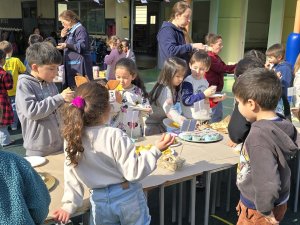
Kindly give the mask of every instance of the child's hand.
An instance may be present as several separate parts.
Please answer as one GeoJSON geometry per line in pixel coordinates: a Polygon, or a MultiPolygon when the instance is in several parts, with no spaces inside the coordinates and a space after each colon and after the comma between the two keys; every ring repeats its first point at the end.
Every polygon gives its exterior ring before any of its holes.
{"type": "Polygon", "coordinates": [[[168,148],[172,143],[173,145],[174,139],[175,141],[175,137],[169,134],[165,134],[165,132],[161,137],[161,139],[160,140],[156,142],[155,146],[161,151],[163,151],[168,148]]]}
{"type": "Polygon", "coordinates": [[[70,217],[70,213],[69,213],[62,209],[57,209],[59,210],[55,210],[53,213],[53,218],[57,221],[61,222],[65,224],[68,223],[70,217]]]}
{"type": "Polygon", "coordinates": [[[73,100],[74,96],[74,91],[72,91],[72,90],[68,88],[68,89],[63,90],[61,94],[65,102],[71,102],[73,100]]]}
{"type": "Polygon", "coordinates": [[[213,102],[220,102],[226,99],[227,97],[225,92],[222,97],[218,97],[213,99],[213,102]]]}
{"type": "Polygon", "coordinates": [[[211,86],[208,88],[203,92],[206,97],[209,97],[213,95],[214,93],[215,95],[216,89],[214,86],[211,86]]]}

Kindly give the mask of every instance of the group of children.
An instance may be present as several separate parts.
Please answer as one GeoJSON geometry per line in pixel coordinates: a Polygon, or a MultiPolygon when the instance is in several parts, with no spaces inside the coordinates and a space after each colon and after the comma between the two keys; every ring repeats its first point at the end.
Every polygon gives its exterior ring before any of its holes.
{"type": "MultiPolygon", "coordinates": [[[[182,59],[175,57],[167,59],[152,90],[147,94],[143,82],[139,77],[135,62],[131,59],[123,57],[116,62],[113,69],[114,78],[122,84],[121,102],[110,102],[108,90],[100,84],[94,81],[83,84],[74,91],[68,90],[59,93],[53,82],[62,61],[61,53],[53,46],[48,43],[35,43],[26,50],[26,59],[31,69],[30,74],[19,75],[16,90],[16,108],[22,127],[22,132],[27,155],[43,156],[64,150],[66,155],[65,172],[65,189],[62,208],[55,211],[53,216],[59,221],[66,223],[71,215],[82,203],[84,185],[91,189],[91,224],[101,224],[103,220],[116,224],[150,224],[150,215],[139,181],[151,173],[156,167],[156,162],[162,151],[172,144],[174,137],[165,134],[149,151],[142,151],[138,157],[135,153],[135,147],[130,136],[135,138],[145,135],[162,133],[166,130],[162,123],[162,119],[167,117],[181,125],[185,119],[196,118],[194,103],[204,100],[205,109],[216,107],[225,97],[209,99],[214,94],[222,90],[222,76],[216,84],[206,80],[205,75],[212,68],[214,59],[223,64],[217,55],[222,47],[221,36],[213,37],[216,50],[213,57],[202,49],[193,54],[188,65],[182,59]],[[191,74],[185,77],[189,66],[191,74]],[[176,108],[179,102],[182,113],[176,108]],[[138,105],[143,110],[135,110],[138,105]]],[[[284,99],[287,95],[287,88],[291,86],[292,75],[285,65],[282,51],[279,45],[267,50],[268,64],[275,64],[272,69],[265,69],[265,61],[261,59],[258,52],[252,52],[237,64],[233,66],[237,78],[232,90],[236,99],[234,112],[240,115],[233,115],[229,127],[229,135],[235,143],[244,143],[241,153],[241,161],[238,172],[237,183],[241,193],[241,199],[237,209],[240,215],[238,224],[248,224],[248,220],[264,221],[274,225],[283,218],[289,194],[290,182],[290,171],[286,160],[298,150],[298,136],[293,124],[275,113],[276,107],[282,103],[285,107],[284,99]],[[238,124],[234,123],[238,117],[244,122],[238,124]],[[244,128],[243,132],[239,132],[240,126],[244,128]],[[249,218],[249,212],[256,216],[249,218]]],[[[0,72],[3,81],[0,85],[3,92],[1,96],[7,95],[6,90],[13,88],[13,80],[10,74],[1,68],[0,72]]],[[[7,97],[3,101],[0,97],[3,112],[2,123],[12,122],[13,114],[7,97]]],[[[0,50],[0,65],[5,66],[5,52],[0,50]]],[[[222,71],[233,69],[224,67],[222,71]]],[[[281,111],[285,115],[285,110],[281,111]]]]}

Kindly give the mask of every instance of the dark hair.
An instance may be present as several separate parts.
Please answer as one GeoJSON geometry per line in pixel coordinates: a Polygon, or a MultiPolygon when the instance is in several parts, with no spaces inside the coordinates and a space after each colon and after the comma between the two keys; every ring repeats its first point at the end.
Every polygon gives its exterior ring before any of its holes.
{"type": "Polygon", "coordinates": [[[195,52],[192,56],[189,62],[191,64],[196,63],[194,62],[199,62],[203,63],[209,70],[209,68],[211,64],[211,59],[209,55],[208,55],[206,51],[202,50],[199,50],[195,52]]]}
{"type": "Polygon", "coordinates": [[[276,58],[281,56],[283,59],[285,54],[285,49],[283,45],[279,44],[275,44],[271,46],[267,49],[266,54],[266,56],[272,56],[276,57],[276,58]]]}
{"type": "Polygon", "coordinates": [[[254,100],[262,109],[267,110],[275,110],[276,107],[281,96],[282,89],[280,79],[276,75],[274,71],[271,71],[265,68],[255,68],[257,69],[248,70],[239,77],[235,82],[233,86],[232,91],[235,97],[239,99],[244,103],[245,103],[250,99],[254,100]]]}
{"type": "Polygon", "coordinates": [[[209,45],[207,46],[211,46],[211,45],[216,43],[219,39],[222,39],[222,37],[223,36],[212,33],[208,33],[205,37],[205,44],[209,45]]]}
{"type": "Polygon", "coordinates": [[[76,13],[71,10],[66,10],[62,12],[59,16],[59,18],[61,18],[70,22],[76,23],[80,21],[79,17],[76,13]]]}
{"type": "Polygon", "coordinates": [[[36,34],[32,34],[29,36],[28,43],[30,45],[40,42],[43,42],[43,37],[40,35],[36,34]]]}
{"type": "Polygon", "coordinates": [[[109,96],[108,91],[105,87],[100,84],[96,82],[90,82],[80,85],[75,91],[75,97],[79,96],[84,99],[85,104],[83,109],[76,107],[69,103],[64,104],[60,112],[63,120],[62,130],[62,134],[67,143],[65,150],[67,154],[67,159],[70,160],[70,164],[78,165],[79,160],[82,153],[84,149],[82,145],[82,139],[85,126],[91,126],[96,125],[101,123],[101,119],[105,113],[109,110],[109,96]]]}
{"type": "Polygon", "coordinates": [[[2,50],[0,48],[0,60],[2,60],[6,58],[6,53],[2,50]]]}
{"type": "Polygon", "coordinates": [[[123,39],[122,41],[121,39],[122,47],[126,47],[130,48],[130,43],[128,39],[123,39]],[[124,44],[125,44],[125,45],[124,46],[124,44]]]}
{"type": "Polygon", "coordinates": [[[175,3],[173,7],[171,12],[169,21],[173,22],[172,21],[174,20],[176,15],[180,15],[184,13],[188,9],[190,9],[190,4],[185,1],[180,1],[176,3],[175,3]]]}
{"type": "Polygon", "coordinates": [[[32,31],[33,35],[36,29],[38,29],[40,33],[40,28],[38,27],[34,27],[32,31]]]}
{"type": "Polygon", "coordinates": [[[62,61],[62,57],[61,54],[58,49],[55,48],[52,44],[45,42],[40,42],[32,45],[27,48],[26,53],[26,59],[29,65],[36,64],[41,66],[42,65],[48,65],[53,64],[60,65],[62,61]]]}
{"type": "Polygon", "coordinates": [[[12,44],[10,42],[6,41],[1,41],[0,44],[0,49],[2,50],[7,54],[12,52],[13,50],[12,44]]]}
{"type": "Polygon", "coordinates": [[[51,43],[55,48],[57,45],[56,40],[52,37],[50,36],[46,38],[45,37],[44,42],[46,42],[51,43]]]}
{"type": "Polygon", "coordinates": [[[264,68],[264,64],[262,63],[260,59],[257,58],[248,57],[241,59],[237,64],[234,73],[235,77],[239,77],[241,75],[246,71],[250,69],[260,68],[264,68]]]}
{"type": "Polygon", "coordinates": [[[115,70],[118,68],[124,68],[133,76],[135,76],[135,78],[132,82],[132,84],[133,84],[141,89],[143,93],[143,96],[147,98],[148,96],[148,94],[144,85],[144,83],[140,78],[138,74],[138,70],[136,65],[134,61],[128,58],[122,58],[118,60],[115,66],[115,70]]]}
{"type": "Polygon", "coordinates": [[[247,51],[244,56],[244,58],[255,58],[261,61],[262,64],[265,64],[266,60],[266,55],[262,52],[258,50],[253,49],[248,51],[247,51]]]}
{"type": "MultiPolygon", "coordinates": [[[[161,92],[164,87],[169,87],[171,91],[173,96],[176,98],[176,96],[178,92],[180,87],[179,86],[174,88],[172,84],[173,79],[177,73],[185,74],[187,70],[187,66],[186,61],[180,58],[176,57],[171,57],[166,60],[165,59],[164,65],[162,69],[158,78],[158,80],[149,94],[149,98],[150,104],[155,103],[156,105],[156,102],[161,92]],[[175,88],[175,92],[174,94],[174,90],[175,88]]],[[[174,103],[177,99],[173,99],[174,103]]]]}

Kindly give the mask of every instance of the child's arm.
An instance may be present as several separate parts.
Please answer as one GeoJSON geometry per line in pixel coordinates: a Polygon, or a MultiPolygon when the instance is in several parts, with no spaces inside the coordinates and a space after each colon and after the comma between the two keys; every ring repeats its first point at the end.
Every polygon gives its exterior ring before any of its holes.
{"type": "Polygon", "coordinates": [[[25,72],[26,71],[26,67],[25,66],[20,60],[20,59],[17,58],[18,72],[20,74],[25,72]]]}
{"type": "Polygon", "coordinates": [[[236,66],[236,64],[232,65],[226,65],[221,59],[221,58],[217,57],[219,58],[211,57],[212,61],[211,62],[210,70],[211,70],[223,76],[223,73],[234,73],[234,70],[236,66]]]}
{"type": "Polygon", "coordinates": [[[11,74],[7,72],[3,77],[3,81],[4,87],[6,90],[9,90],[13,88],[13,79],[11,74]]]}
{"type": "Polygon", "coordinates": [[[192,106],[194,103],[199,101],[205,99],[205,96],[206,97],[204,92],[202,92],[195,94],[193,92],[193,87],[191,83],[189,82],[184,81],[182,84],[181,94],[182,96],[182,101],[183,105],[188,106],[192,106]]]}
{"type": "Polygon", "coordinates": [[[172,95],[170,90],[168,89],[170,88],[164,88],[161,93],[157,101],[158,101],[158,105],[160,105],[164,111],[167,117],[172,120],[181,125],[186,118],[185,117],[180,115],[178,111],[175,109],[172,95]]]}
{"type": "Polygon", "coordinates": [[[40,101],[38,101],[36,94],[32,88],[31,89],[31,85],[25,82],[21,83],[19,82],[17,86],[16,97],[16,102],[18,110],[19,111],[21,111],[24,115],[26,117],[33,120],[38,120],[47,117],[51,114],[56,110],[58,109],[58,107],[64,103],[64,99],[61,94],[58,94],[54,96],[48,97],[40,101]]]}
{"type": "Polygon", "coordinates": [[[35,224],[42,224],[48,215],[50,202],[50,197],[49,192],[43,181],[38,173],[29,165],[28,166],[26,173],[26,179],[24,179],[24,195],[25,197],[28,210],[35,224]]]}
{"type": "Polygon", "coordinates": [[[157,166],[156,162],[161,155],[161,151],[165,150],[169,145],[173,143],[174,139],[171,135],[163,135],[157,142],[154,146],[152,146],[150,150],[140,151],[138,156],[136,153],[136,148],[134,144],[127,135],[120,130],[115,131],[115,136],[112,140],[112,143],[114,143],[113,148],[117,167],[120,172],[127,181],[137,181],[142,179],[149,175],[157,166]]]}

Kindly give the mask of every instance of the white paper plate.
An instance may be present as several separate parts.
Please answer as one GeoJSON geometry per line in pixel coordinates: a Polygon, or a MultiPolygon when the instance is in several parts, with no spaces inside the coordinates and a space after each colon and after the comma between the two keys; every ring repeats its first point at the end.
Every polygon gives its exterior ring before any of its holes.
{"type": "Polygon", "coordinates": [[[146,108],[138,106],[129,106],[129,108],[136,110],[148,112],[151,111],[151,108],[146,108]]]}
{"type": "Polygon", "coordinates": [[[26,157],[23,157],[32,165],[30,166],[34,167],[44,164],[46,162],[46,158],[45,157],[37,156],[30,156],[26,157]]]}
{"type": "Polygon", "coordinates": [[[177,143],[170,145],[170,147],[176,147],[181,145],[183,143],[177,140],[177,143]]]}
{"type": "Polygon", "coordinates": [[[215,94],[211,96],[208,97],[211,98],[219,98],[224,96],[224,94],[215,94]]]}

